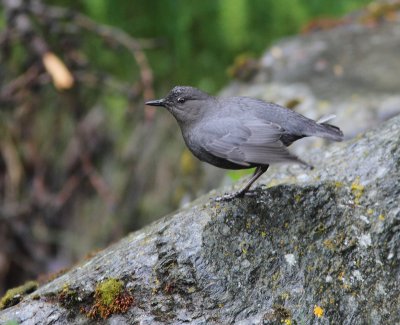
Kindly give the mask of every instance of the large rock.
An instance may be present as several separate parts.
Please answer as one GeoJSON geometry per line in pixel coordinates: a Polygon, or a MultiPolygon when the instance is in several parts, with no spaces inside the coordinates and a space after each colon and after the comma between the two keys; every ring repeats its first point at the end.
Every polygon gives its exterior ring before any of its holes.
{"type": "Polygon", "coordinates": [[[335,144],[325,151],[316,148],[310,153],[311,161],[317,167],[311,172],[292,165],[273,168],[263,179],[254,196],[223,203],[216,203],[207,195],[190,206],[143,229],[134,233],[30,294],[17,305],[0,312],[0,324],[14,319],[20,324],[68,324],[87,323],[89,315],[100,323],[121,324],[283,324],[398,324],[400,320],[400,264],[400,117],[396,117],[362,136],[344,143],[335,144]],[[99,302],[101,283],[120,291],[108,295],[123,307],[111,311],[99,302]],[[119,310],[127,313],[112,313],[119,310]]]}

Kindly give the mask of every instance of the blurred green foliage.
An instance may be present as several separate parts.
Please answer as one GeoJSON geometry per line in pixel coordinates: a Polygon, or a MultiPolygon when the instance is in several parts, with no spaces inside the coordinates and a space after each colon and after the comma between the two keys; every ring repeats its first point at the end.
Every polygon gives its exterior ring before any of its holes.
{"type": "Polygon", "coordinates": [[[238,181],[246,175],[251,175],[256,170],[254,169],[246,169],[244,170],[231,170],[227,172],[227,175],[232,182],[236,182],[238,181]]]}
{"type": "MultiPolygon", "coordinates": [[[[52,0],[48,3],[66,6],[84,12],[94,20],[121,28],[135,37],[157,39],[159,47],[147,51],[155,74],[156,86],[163,93],[176,84],[190,84],[215,93],[228,81],[227,68],[233,62],[235,57],[244,52],[259,56],[271,42],[283,36],[298,33],[304,24],[317,17],[333,17],[342,15],[367,4],[370,0],[207,0],[200,1],[190,0],[162,0],[157,1],[127,0],[89,0],[73,2],[62,0],[52,0]]],[[[96,53],[97,44],[92,44],[94,62],[128,79],[132,71],[136,71],[135,64],[127,54],[122,53],[118,60],[109,53],[96,53]]]]}

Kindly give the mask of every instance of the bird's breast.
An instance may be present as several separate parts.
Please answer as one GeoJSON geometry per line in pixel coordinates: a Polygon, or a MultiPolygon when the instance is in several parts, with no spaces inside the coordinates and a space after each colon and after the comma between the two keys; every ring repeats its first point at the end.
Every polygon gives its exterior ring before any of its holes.
{"type": "Polygon", "coordinates": [[[182,129],[182,134],[187,147],[192,153],[195,157],[202,161],[210,164],[219,168],[236,170],[243,169],[248,169],[254,166],[245,166],[234,163],[228,160],[214,155],[209,152],[202,144],[201,135],[197,129],[193,128],[194,129],[186,130],[182,129]]]}

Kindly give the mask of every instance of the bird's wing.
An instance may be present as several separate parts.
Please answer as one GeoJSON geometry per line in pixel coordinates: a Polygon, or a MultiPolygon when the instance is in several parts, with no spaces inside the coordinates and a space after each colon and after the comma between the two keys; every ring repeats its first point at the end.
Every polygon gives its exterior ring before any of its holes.
{"type": "Polygon", "coordinates": [[[246,121],[239,121],[231,119],[223,119],[225,120],[216,121],[212,123],[208,123],[201,133],[209,135],[202,138],[202,145],[208,152],[217,157],[226,159],[234,163],[244,166],[250,166],[256,164],[264,165],[274,163],[286,161],[299,161],[296,156],[292,155],[286,148],[280,139],[285,130],[277,124],[258,119],[246,121]]]}

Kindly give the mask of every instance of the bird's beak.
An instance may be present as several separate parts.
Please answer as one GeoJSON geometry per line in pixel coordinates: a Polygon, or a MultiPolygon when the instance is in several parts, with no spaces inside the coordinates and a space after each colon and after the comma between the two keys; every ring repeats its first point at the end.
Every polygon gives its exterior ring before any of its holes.
{"type": "Polygon", "coordinates": [[[165,106],[165,102],[164,99],[161,99],[157,100],[148,101],[144,104],[151,106],[165,106]]]}

